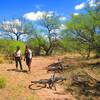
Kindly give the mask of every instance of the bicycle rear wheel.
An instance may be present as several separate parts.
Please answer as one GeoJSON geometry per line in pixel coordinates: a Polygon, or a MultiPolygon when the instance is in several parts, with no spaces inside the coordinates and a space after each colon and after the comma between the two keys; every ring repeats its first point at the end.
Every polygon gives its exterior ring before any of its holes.
{"type": "Polygon", "coordinates": [[[34,90],[38,90],[46,87],[44,86],[46,85],[35,83],[37,84],[33,83],[29,85],[29,89],[34,90]]]}

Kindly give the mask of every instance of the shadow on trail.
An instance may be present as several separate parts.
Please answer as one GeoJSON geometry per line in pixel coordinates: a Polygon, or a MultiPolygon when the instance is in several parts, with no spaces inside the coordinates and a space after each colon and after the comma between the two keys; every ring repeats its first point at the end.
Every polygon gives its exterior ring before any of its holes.
{"type": "Polygon", "coordinates": [[[7,69],[7,71],[11,71],[20,72],[27,73],[28,71],[27,70],[23,70],[11,69],[7,69]]]}
{"type": "Polygon", "coordinates": [[[66,95],[65,94],[64,92],[54,92],[54,94],[62,95],[66,95]]]}
{"type": "Polygon", "coordinates": [[[98,67],[99,69],[100,65],[100,62],[95,62],[97,63],[91,63],[87,65],[89,65],[93,68],[97,68],[98,67]]]}

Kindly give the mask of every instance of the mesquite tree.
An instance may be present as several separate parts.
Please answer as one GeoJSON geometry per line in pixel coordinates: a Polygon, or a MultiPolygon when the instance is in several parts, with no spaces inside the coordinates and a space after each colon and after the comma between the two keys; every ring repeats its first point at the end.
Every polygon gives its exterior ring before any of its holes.
{"type": "Polygon", "coordinates": [[[54,48],[58,46],[59,34],[60,24],[61,26],[59,18],[60,18],[60,17],[53,13],[49,15],[48,13],[46,14],[44,14],[42,20],[41,18],[40,24],[42,28],[42,30],[45,35],[45,40],[43,46],[42,46],[47,56],[48,55],[49,55],[53,52],[54,48]]]}
{"type": "Polygon", "coordinates": [[[8,36],[12,39],[16,39],[17,41],[21,39],[20,38],[22,35],[29,34],[31,30],[29,26],[31,25],[27,23],[18,19],[14,19],[16,20],[8,21],[3,21],[0,26],[0,28],[2,32],[2,34],[0,35],[4,36],[2,35],[8,36]]]}
{"type": "Polygon", "coordinates": [[[79,50],[83,48],[81,47],[85,48],[85,49],[87,53],[87,58],[89,58],[90,54],[91,51],[94,50],[97,52],[99,51],[100,53],[100,38],[99,40],[100,34],[100,19],[99,21],[100,17],[100,4],[96,2],[96,6],[92,7],[87,6],[89,7],[85,8],[87,9],[87,13],[85,14],[80,14],[76,16],[74,14],[71,19],[67,22],[66,27],[67,27],[66,30],[73,34],[74,34],[74,39],[75,37],[78,42],[78,46],[77,46],[79,50]]]}

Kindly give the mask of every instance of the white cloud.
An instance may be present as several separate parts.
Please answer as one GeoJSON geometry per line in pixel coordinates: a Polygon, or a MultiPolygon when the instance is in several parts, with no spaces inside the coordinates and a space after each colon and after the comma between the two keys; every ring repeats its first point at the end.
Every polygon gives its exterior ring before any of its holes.
{"type": "Polygon", "coordinates": [[[63,24],[62,23],[60,29],[62,30],[66,29],[66,26],[63,24]]]}
{"type": "Polygon", "coordinates": [[[10,21],[3,21],[3,24],[7,24],[8,25],[13,23],[10,21]]]}
{"type": "MultiPolygon", "coordinates": [[[[24,14],[24,16],[23,17],[28,20],[32,21],[36,21],[42,19],[43,19],[44,14],[45,15],[48,17],[49,17],[53,16],[54,12],[52,11],[44,12],[46,11],[38,11],[36,12],[31,12],[24,14]]],[[[66,17],[62,16],[58,19],[61,21],[65,21],[66,19],[66,17]]]]}
{"type": "Polygon", "coordinates": [[[78,10],[83,9],[85,7],[85,3],[84,2],[80,4],[75,6],[75,9],[78,10]]]}
{"type": "MultiPolygon", "coordinates": [[[[49,17],[53,16],[54,12],[52,11],[44,12],[46,11],[38,11],[36,12],[30,12],[23,15],[24,18],[31,21],[35,21],[39,20],[43,18],[43,14],[44,16],[45,14],[49,17]]],[[[66,17],[62,16],[59,18],[59,20],[64,21],[66,20],[66,17]]]]}
{"type": "Polygon", "coordinates": [[[73,15],[78,16],[80,14],[78,13],[73,13],[73,15]]]}
{"type": "MultiPolygon", "coordinates": [[[[17,33],[18,32],[17,27],[17,26],[21,26],[22,24],[20,20],[18,19],[14,19],[16,20],[8,21],[3,21],[2,28],[7,31],[9,32],[13,32],[17,33]]],[[[21,32],[23,30],[18,30],[21,32]]]]}
{"type": "Polygon", "coordinates": [[[18,19],[16,19],[11,22],[16,25],[21,26],[21,21],[18,19]]]}
{"type": "Polygon", "coordinates": [[[66,19],[66,17],[62,16],[64,17],[60,17],[61,22],[62,21],[65,21],[66,19]]]}
{"type": "Polygon", "coordinates": [[[81,4],[75,6],[75,9],[78,10],[83,9],[87,4],[91,7],[95,7],[97,4],[96,5],[96,0],[87,0],[86,2],[82,2],[81,4]]]}
{"type": "Polygon", "coordinates": [[[42,17],[45,13],[45,12],[38,11],[35,13],[36,12],[31,12],[24,14],[23,18],[24,16],[24,18],[29,20],[34,21],[41,19],[42,17]]]}
{"type": "Polygon", "coordinates": [[[50,12],[45,13],[47,12],[44,13],[47,14],[48,17],[54,16],[53,15],[54,12],[52,11],[48,11],[50,12]]]}
{"type": "Polygon", "coordinates": [[[28,20],[32,21],[36,21],[43,18],[43,15],[47,14],[48,17],[53,15],[54,12],[52,11],[44,12],[46,11],[38,11],[36,12],[31,12],[24,14],[24,16],[23,17],[28,20]]]}
{"type": "Polygon", "coordinates": [[[12,21],[3,21],[3,24],[8,25],[12,24],[10,25],[16,25],[21,26],[21,21],[18,19],[16,19],[12,21]]]}
{"type": "Polygon", "coordinates": [[[15,28],[12,28],[12,30],[15,34],[16,33],[19,31],[15,28]]]}
{"type": "Polygon", "coordinates": [[[96,6],[95,1],[96,0],[88,0],[88,2],[90,6],[91,7],[96,6]]]}

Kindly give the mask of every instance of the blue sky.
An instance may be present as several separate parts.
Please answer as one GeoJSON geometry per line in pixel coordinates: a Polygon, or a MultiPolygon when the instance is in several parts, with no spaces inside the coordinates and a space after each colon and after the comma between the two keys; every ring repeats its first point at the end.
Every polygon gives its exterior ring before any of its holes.
{"type": "Polygon", "coordinates": [[[9,19],[24,17],[22,16],[26,15],[24,16],[29,18],[32,17],[36,16],[34,17],[37,17],[40,13],[41,15],[41,11],[43,14],[43,11],[47,12],[50,11],[54,12],[65,17],[67,17],[74,13],[77,15],[77,13],[79,13],[85,11],[81,8],[84,8],[87,1],[91,2],[90,3],[90,4],[94,4],[92,3],[96,0],[0,0],[0,21],[2,21],[4,19],[10,20],[9,19]]]}
{"type": "Polygon", "coordinates": [[[80,10],[76,11],[75,8],[75,6],[81,3],[87,1],[85,0],[0,0],[0,20],[3,20],[4,18],[8,19],[20,17],[27,13],[31,12],[42,11],[53,11],[61,15],[66,16],[70,15],[71,14],[76,12],[80,12],[80,10]]]}

